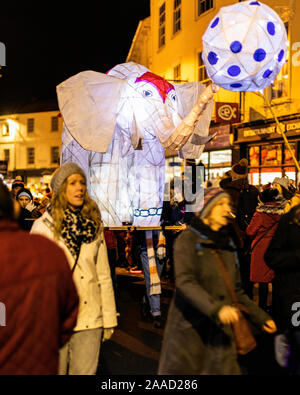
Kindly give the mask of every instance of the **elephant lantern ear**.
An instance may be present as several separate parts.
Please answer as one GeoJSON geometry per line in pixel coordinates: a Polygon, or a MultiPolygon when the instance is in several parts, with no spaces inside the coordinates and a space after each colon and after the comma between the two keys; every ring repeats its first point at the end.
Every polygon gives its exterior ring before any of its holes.
{"type": "MultiPolygon", "coordinates": [[[[180,158],[197,159],[201,157],[205,144],[209,142],[214,136],[208,136],[214,101],[212,100],[201,115],[196,125],[193,133],[187,142],[179,152],[180,158]]],[[[182,119],[186,117],[193,108],[202,92],[206,89],[205,85],[198,82],[190,82],[192,83],[177,84],[173,84],[178,98],[178,111],[182,119]]]]}
{"type": "Polygon", "coordinates": [[[84,149],[102,153],[106,152],[112,139],[116,123],[118,105],[122,89],[126,81],[105,74],[92,71],[85,71],[71,77],[57,86],[57,92],[59,108],[67,128],[71,135],[84,149]]]}

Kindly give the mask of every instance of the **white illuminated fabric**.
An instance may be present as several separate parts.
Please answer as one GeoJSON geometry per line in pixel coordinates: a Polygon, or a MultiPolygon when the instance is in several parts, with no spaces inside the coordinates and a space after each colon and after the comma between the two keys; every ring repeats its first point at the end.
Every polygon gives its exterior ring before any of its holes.
{"type": "MultiPolygon", "coordinates": [[[[124,222],[129,222],[136,226],[159,226],[163,202],[165,165],[165,151],[163,144],[170,138],[206,87],[198,82],[179,85],[169,91],[163,99],[154,85],[147,81],[135,82],[137,78],[150,71],[143,66],[130,62],[115,67],[109,71],[109,75],[88,71],[79,73],[58,86],[57,90],[59,106],[64,122],[64,127],[62,139],[61,163],[74,161],[84,170],[87,176],[90,195],[98,203],[105,226],[120,226],[124,222]]],[[[193,142],[194,133],[205,137],[208,133],[213,104],[211,102],[198,121],[193,134],[180,153],[185,157],[200,156],[204,146],[193,142]]]]}
{"type": "Polygon", "coordinates": [[[286,29],[281,19],[275,11],[261,2],[252,0],[237,3],[233,5],[221,8],[219,12],[212,20],[203,36],[203,49],[202,56],[208,75],[214,83],[228,90],[235,91],[258,91],[264,89],[273,82],[286,61],[288,46],[286,29]]]}
{"type": "Polygon", "coordinates": [[[92,71],[84,71],[70,78],[57,86],[57,94],[59,107],[65,122],[72,135],[83,148],[100,152],[106,152],[112,138],[114,131],[117,112],[117,108],[121,92],[125,84],[125,82],[117,78],[111,77],[105,74],[99,73],[92,71]]]}
{"type": "MultiPolygon", "coordinates": [[[[201,145],[194,143],[196,136],[203,137],[208,136],[209,132],[209,128],[214,105],[214,101],[211,101],[207,106],[207,108],[201,116],[195,126],[193,134],[188,141],[184,146],[179,152],[179,157],[182,158],[195,159],[199,159],[205,147],[205,141],[201,145]]],[[[190,83],[178,84],[173,84],[178,97],[178,112],[181,118],[185,118],[190,111],[200,95],[204,92],[205,86],[199,82],[194,82],[190,83]],[[185,100],[180,100],[182,98],[185,100]]]]}

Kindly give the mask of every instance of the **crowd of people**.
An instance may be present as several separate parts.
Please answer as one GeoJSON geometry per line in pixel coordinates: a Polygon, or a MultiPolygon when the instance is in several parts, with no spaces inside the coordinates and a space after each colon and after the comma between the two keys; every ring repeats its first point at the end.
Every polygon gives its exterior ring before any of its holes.
{"type": "Polygon", "coordinates": [[[288,367],[289,374],[300,374],[300,330],[293,324],[294,304],[300,301],[300,251],[299,247],[300,227],[300,193],[287,177],[276,177],[271,184],[257,188],[248,183],[248,163],[244,158],[227,172],[217,188],[207,185],[204,191],[204,202],[195,213],[188,212],[183,188],[177,189],[180,182],[171,182],[170,201],[164,202],[161,220],[162,230],[136,231],[126,238],[126,233],[104,229],[98,207],[88,195],[86,175],[75,163],[65,163],[57,169],[51,180],[51,187],[40,202],[34,202],[32,194],[20,177],[15,178],[10,191],[0,180],[0,226],[1,240],[5,240],[0,269],[0,300],[10,313],[7,326],[0,329],[0,374],[95,374],[97,370],[101,343],[111,337],[118,322],[119,309],[116,267],[125,263],[142,269],[145,281],[145,294],[141,303],[141,319],[153,322],[155,328],[162,328],[160,300],[161,290],[160,279],[163,273],[175,283],[175,290],[168,314],[159,366],[158,374],[241,374],[233,329],[241,310],[258,330],[277,336],[281,343],[275,353],[280,366],[288,367]],[[170,224],[178,229],[164,230],[170,224]]]}

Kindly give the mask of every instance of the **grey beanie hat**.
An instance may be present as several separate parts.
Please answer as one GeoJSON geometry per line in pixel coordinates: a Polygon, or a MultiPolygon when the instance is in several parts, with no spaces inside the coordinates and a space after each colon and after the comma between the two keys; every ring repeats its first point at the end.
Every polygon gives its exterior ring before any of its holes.
{"type": "Polygon", "coordinates": [[[86,176],[84,172],[77,164],[70,162],[69,163],[65,163],[58,168],[54,173],[51,180],[51,187],[54,194],[56,196],[60,188],[63,183],[70,175],[75,174],[79,174],[83,176],[86,180],[86,176]]]}
{"type": "Polygon", "coordinates": [[[226,197],[226,198],[230,199],[230,195],[222,189],[220,188],[210,187],[212,188],[207,188],[204,192],[203,206],[200,212],[199,213],[199,217],[203,219],[204,218],[209,214],[212,209],[217,203],[219,200],[226,197]]]}
{"type": "Polygon", "coordinates": [[[289,178],[285,177],[280,177],[282,178],[277,177],[275,179],[274,177],[273,183],[276,183],[280,185],[286,189],[288,190],[290,183],[290,182],[289,178]]]}

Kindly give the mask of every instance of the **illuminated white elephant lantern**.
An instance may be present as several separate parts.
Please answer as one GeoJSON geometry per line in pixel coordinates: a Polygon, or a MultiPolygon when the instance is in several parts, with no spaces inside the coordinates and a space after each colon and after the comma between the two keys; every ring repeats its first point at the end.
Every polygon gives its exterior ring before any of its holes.
{"type": "Polygon", "coordinates": [[[87,173],[90,193],[99,206],[105,226],[119,226],[124,222],[129,222],[136,226],[159,226],[163,200],[165,153],[166,148],[177,151],[182,158],[199,158],[206,143],[211,139],[208,134],[213,104],[213,93],[218,89],[214,84],[207,88],[198,82],[182,84],[171,84],[162,78],[152,73],[143,66],[130,62],[118,65],[105,74],[92,71],[84,71],[66,80],[57,87],[58,102],[64,122],[62,141],[61,163],[74,161],[87,173]]]}

